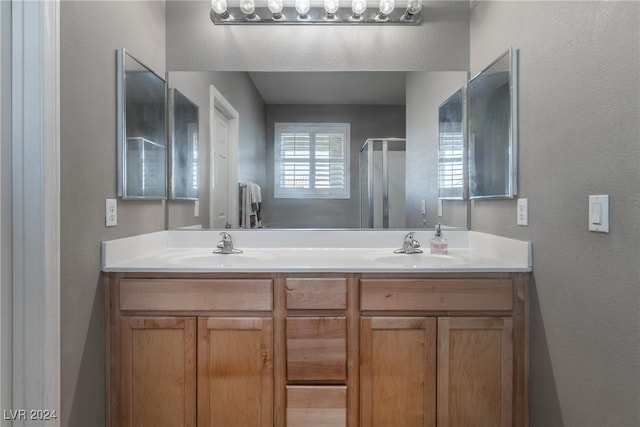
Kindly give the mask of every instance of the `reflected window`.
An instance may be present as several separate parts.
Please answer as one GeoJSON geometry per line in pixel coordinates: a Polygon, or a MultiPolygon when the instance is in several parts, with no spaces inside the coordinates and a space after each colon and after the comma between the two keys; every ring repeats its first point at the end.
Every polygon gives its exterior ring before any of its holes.
{"type": "Polygon", "coordinates": [[[346,199],[350,197],[349,165],[350,123],[275,123],[274,198],[321,198],[346,199]]]}

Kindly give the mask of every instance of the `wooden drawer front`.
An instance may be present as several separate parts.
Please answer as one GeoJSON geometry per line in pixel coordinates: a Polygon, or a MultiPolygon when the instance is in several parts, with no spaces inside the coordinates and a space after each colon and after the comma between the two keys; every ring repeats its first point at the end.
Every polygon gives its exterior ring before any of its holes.
{"type": "Polygon", "coordinates": [[[346,427],[347,423],[347,409],[346,386],[287,386],[287,399],[286,422],[286,427],[346,427]]]}
{"type": "Polygon", "coordinates": [[[287,309],[346,309],[347,305],[347,284],[345,278],[288,278],[286,281],[286,305],[287,309]]]}
{"type": "Polygon", "coordinates": [[[120,310],[136,310],[155,311],[159,310],[180,311],[209,311],[213,310],[228,311],[233,310],[256,311],[263,311],[272,310],[273,305],[272,294],[272,279],[235,279],[225,280],[213,279],[209,280],[187,279],[122,279],[120,290],[120,310]]]}
{"type": "Polygon", "coordinates": [[[424,311],[428,310],[439,311],[507,311],[512,309],[512,279],[379,279],[361,279],[361,310],[407,311],[416,310],[424,311]]]}
{"type": "Polygon", "coordinates": [[[286,318],[287,355],[287,380],[292,381],[345,381],[347,372],[346,365],[346,317],[305,317],[303,318],[286,318]]]}

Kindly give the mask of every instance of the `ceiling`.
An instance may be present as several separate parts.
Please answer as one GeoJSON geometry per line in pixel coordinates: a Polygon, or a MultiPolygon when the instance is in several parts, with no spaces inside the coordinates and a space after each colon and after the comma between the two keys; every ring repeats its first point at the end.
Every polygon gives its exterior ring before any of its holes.
{"type": "Polygon", "coordinates": [[[250,76],[266,104],[334,104],[405,105],[406,90],[405,85],[406,80],[405,72],[373,72],[249,72],[250,76]]]}

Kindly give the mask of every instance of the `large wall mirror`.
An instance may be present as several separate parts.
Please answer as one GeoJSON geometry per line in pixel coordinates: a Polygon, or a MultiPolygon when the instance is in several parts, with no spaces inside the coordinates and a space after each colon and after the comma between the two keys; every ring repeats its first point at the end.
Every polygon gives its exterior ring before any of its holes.
{"type": "Polygon", "coordinates": [[[517,83],[517,49],[510,49],[469,81],[469,194],[471,198],[514,198],[517,194],[517,83]]]}
{"type": "Polygon", "coordinates": [[[166,104],[167,93],[165,80],[126,51],[122,49],[117,51],[117,127],[118,169],[117,194],[124,199],[165,199],[167,195],[166,173],[167,167],[166,104]]]}
{"type": "Polygon", "coordinates": [[[466,93],[464,87],[459,89],[439,106],[438,113],[438,182],[439,198],[443,200],[461,200],[465,198],[466,166],[466,93]]]}
{"type": "MultiPolygon", "coordinates": [[[[233,205],[228,208],[242,210],[243,195],[242,190],[248,182],[258,184],[261,189],[260,215],[264,228],[281,228],[348,229],[369,228],[367,222],[361,222],[363,202],[368,185],[363,186],[360,174],[362,168],[360,150],[367,139],[406,138],[406,163],[400,171],[404,176],[401,187],[395,188],[403,200],[388,203],[389,215],[401,219],[386,226],[381,223],[372,228],[416,229],[431,228],[438,222],[456,228],[467,228],[467,200],[446,200],[444,206],[444,216],[438,217],[438,109],[443,100],[468,82],[468,72],[373,72],[357,71],[341,72],[169,71],[167,77],[169,85],[177,89],[198,106],[200,124],[199,155],[200,164],[198,172],[200,187],[197,206],[177,200],[168,201],[168,225],[169,229],[190,228],[211,228],[212,211],[217,216],[219,207],[211,196],[213,187],[221,181],[215,174],[217,157],[215,140],[221,128],[232,128],[234,119],[224,126],[225,120],[212,102],[210,88],[214,87],[238,112],[239,129],[236,164],[229,165],[230,170],[235,170],[237,178],[229,181],[228,192],[238,192],[239,206],[233,205]],[[328,198],[309,199],[281,198],[274,197],[276,123],[350,123],[350,172],[349,176],[350,195],[348,199],[328,198]]],[[[464,108],[460,100],[456,108],[464,108]]],[[[458,152],[458,161],[465,157],[458,152]]]]}

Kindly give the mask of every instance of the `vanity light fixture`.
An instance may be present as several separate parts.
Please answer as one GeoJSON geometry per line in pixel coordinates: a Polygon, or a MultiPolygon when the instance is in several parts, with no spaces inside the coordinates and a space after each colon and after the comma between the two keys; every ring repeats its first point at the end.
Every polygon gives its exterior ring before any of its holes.
{"type": "Polygon", "coordinates": [[[398,25],[420,25],[423,20],[422,14],[423,0],[397,0],[403,2],[396,5],[395,0],[379,0],[378,9],[368,7],[367,0],[215,0],[211,0],[210,18],[215,25],[256,24],[373,24],[398,25]]]}

